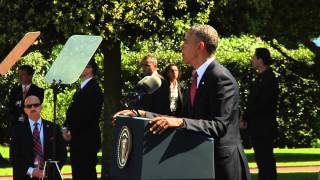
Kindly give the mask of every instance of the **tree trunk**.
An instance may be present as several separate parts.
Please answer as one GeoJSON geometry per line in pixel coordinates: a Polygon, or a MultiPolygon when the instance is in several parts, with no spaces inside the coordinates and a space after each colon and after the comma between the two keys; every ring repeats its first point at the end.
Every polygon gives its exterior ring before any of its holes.
{"type": "Polygon", "coordinates": [[[105,117],[104,121],[103,130],[102,135],[103,133],[102,156],[102,170],[101,179],[109,179],[108,175],[110,164],[111,150],[113,139],[114,139],[113,134],[113,127],[111,123],[111,118],[114,113],[118,111],[120,106],[121,88],[121,75],[120,77],[121,71],[121,42],[111,42],[104,40],[101,45],[101,50],[104,56],[104,117],[105,117]]]}

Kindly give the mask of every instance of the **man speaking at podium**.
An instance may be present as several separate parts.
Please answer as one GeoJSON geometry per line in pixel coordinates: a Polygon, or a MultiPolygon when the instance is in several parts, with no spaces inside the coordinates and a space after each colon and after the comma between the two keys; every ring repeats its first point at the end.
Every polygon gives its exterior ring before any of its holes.
{"type": "MultiPolygon", "coordinates": [[[[232,74],[215,59],[214,54],[218,46],[219,35],[214,28],[208,25],[192,26],[185,35],[182,50],[183,61],[193,66],[195,70],[193,74],[192,83],[184,110],[182,118],[163,116],[150,112],[139,110],[139,114],[143,117],[152,118],[150,131],[155,134],[160,134],[169,128],[180,128],[214,138],[215,148],[215,174],[216,180],[244,180],[251,179],[249,172],[248,163],[241,143],[239,129],[239,94],[237,84],[232,74]]],[[[135,112],[130,110],[124,110],[114,114],[114,120],[117,115],[123,115],[136,116],[135,112]]]]}

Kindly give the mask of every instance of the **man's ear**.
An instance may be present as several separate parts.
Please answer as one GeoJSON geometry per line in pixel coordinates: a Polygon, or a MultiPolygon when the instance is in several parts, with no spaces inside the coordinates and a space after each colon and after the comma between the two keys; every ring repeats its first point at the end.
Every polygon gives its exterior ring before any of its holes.
{"type": "Polygon", "coordinates": [[[201,50],[205,49],[205,43],[202,41],[201,40],[198,44],[198,48],[201,50]]]}

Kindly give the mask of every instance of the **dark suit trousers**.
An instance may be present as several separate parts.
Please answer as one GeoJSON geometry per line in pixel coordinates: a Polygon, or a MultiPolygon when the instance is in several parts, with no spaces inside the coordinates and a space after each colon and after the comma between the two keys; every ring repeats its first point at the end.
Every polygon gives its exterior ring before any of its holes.
{"type": "Polygon", "coordinates": [[[85,149],[87,150],[75,149],[70,149],[70,157],[71,161],[72,171],[73,180],[97,180],[96,166],[97,162],[97,153],[95,150],[85,149]]]}
{"type": "Polygon", "coordinates": [[[244,167],[244,163],[241,157],[241,155],[236,147],[232,150],[232,153],[228,155],[220,156],[222,157],[217,157],[217,154],[215,154],[215,170],[216,176],[215,180],[249,180],[246,176],[246,168],[244,167]]]}
{"type": "Polygon", "coordinates": [[[256,162],[259,170],[259,175],[258,173],[259,180],[277,180],[276,163],[273,152],[273,145],[272,140],[271,138],[263,137],[265,138],[258,137],[260,138],[252,138],[253,150],[254,148],[256,162]]]}

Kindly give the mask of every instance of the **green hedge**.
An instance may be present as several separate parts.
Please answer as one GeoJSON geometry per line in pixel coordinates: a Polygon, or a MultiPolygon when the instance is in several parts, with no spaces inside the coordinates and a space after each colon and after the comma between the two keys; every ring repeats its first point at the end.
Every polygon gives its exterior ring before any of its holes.
{"type": "MultiPolygon", "coordinates": [[[[303,72],[308,75],[301,78],[301,64],[310,65],[315,55],[303,47],[293,51],[285,50],[289,55],[299,61],[297,62],[288,60],[275,50],[270,47],[267,43],[258,38],[250,36],[242,36],[240,37],[222,38],[216,55],[217,59],[230,70],[237,80],[240,88],[241,102],[241,110],[244,110],[248,94],[249,85],[254,80],[255,76],[250,64],[251,57],[256,47],[265,47],[269,48],[275,61],[274,68],[279,79],[281,92],[278,110],[279,112],[278,120],[282,134],[281,138],[277,141],[277,145],[281,147],[302,147],[317,146],[320,115],[320,109],[319,100],[320,88],[318,82],[313,80],[310,72],[303,72]]],[[[159,71],[162,72],[167,65],[171,63],[175,63],[179,65],[182,71],[182,76],[181,81],[187,87],[190,85],[191,67],[183,64],[181,54],[178,46],[170,40],[166,40],[160,41],[152,39],[147,41],[141,42],[130,48],[123,46],[122,55],[122,70],[121,74],[123,82],[122,94],[124,95],[133,88],[136,83],[142,78],[140,64],[142,57],[149,53],[157,57],[159,64],[159,71]]],[[[22,58],[16,66],[8,73],[0,79],[0,94],[2,98],[0,105],[0,126],[6,128],[6,106],[8,99],[8,92],[14,82],[16,82],[16,69],[21,64],[30,64],[34,66],[36,70],[34,81],[37,85],[46,89],[44,105],[44,109],[42,114],[45,119],[53,120],[53,114],[52,91],[49,84],[44,83],[43,79],[45,75],[62,46],[57,46],[53,51],[50,59],[44,59],[42,55],[38,52],[33,52],[22,58]]],[[[66,109],[75,90],[76,83],[71,86],[66,86],[62,93],[58,95],[58,113],[57,117],[60,124],[64,121],[66,109]]],[[[245,145],[251,145],[245,132],[243,132],[244,141],[245,145]]],[[[101,70],[102,68],[102,58],[98,54],[97,59],[101,70]]],[[[103,77],[99,75],[100,82],[103,82],[103,77]]]]}
{"type": "MultiPolygon", "coordinates": [[[[257,47],[265,47],[269,48],[275,61],[273,67],[279,79],[280,85],[280,93],[278,119],[281,136],[277,141],[277,146],[282,147],[306,147],[315,146],[316,144],[320,127],[320,109],[319,100],[320,88],[318,82],[312,79],[311,72],[306,72],[309,76],[303,78],[299,76],[301,69],[301,63],[307,65],[312,64],[314,54],[302,46],[298,50],[284,51],[299,62],[295,62],[287,59],[274,49],[267,43],[258,38],[251,36],[242,36],[240,37],[222,38],[216,55],[217,59],[230,70],[237,80],[240,89],[241,103],[241,109],[243,112],[247,101],[249,86],[255,77],[255,73],[251,68],[251,57],[257,47]]],[[[180,52],[175,52],[169,49],[179,49],[172,46],[172,43],[165,44],[165,42],[161,43],[151,40],[145,42],[137,47],[131,48],[135,51],[125,49],[123,54],[122,69],[122,75],[125,85],[123,92],[128,92],[141,78],[141,70],[139,63],[143,56],[150,53],[157,57],[161,73],[167,64],[174,63],[178,64],[182,70],[182,82],[188,87],[190,84],[191,68],[183,64],[180,52]]],[[[251,145],[245,130],[243,131],[244,145],[249,146],[251,145]]]]}

